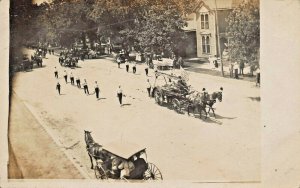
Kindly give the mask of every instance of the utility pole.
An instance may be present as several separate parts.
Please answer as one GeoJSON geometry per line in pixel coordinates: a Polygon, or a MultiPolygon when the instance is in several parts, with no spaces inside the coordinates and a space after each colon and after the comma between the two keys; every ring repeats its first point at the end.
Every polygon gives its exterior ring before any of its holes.
{"type": "Polygon", "coordinates": [[[215,1],[215,13],[216,29],[216,34],[218,46],[219,56],[220,54],[221,69],[222,75],[224,78],[224,72],[223,68],[222,55],[220,45],[220,35],[219,30],[218,17],[217,8],[217,4],[216,0],[215,1]]]}

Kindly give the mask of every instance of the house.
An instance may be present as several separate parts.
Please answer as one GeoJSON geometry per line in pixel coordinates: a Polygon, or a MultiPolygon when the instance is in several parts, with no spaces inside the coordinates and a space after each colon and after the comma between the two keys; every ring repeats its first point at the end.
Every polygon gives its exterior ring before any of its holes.
{"type": "Polygon", "coordinates": [[[187,21],[188,25],[184,29],[188,37],[188,41],[185,47],[185,52],[186,56],[191,57],[200,57],[219,56],[220,54],[218,47],[218,38],[217,25],[219,30],[220,44],[221,54],[229,43],[230,39],[226,35],[226,28],[228,24],[225,20],[233,9],[235,7],[239,5],[243,0],[199,0],[194,10],[194,13],[186,16],[187,21]]]}

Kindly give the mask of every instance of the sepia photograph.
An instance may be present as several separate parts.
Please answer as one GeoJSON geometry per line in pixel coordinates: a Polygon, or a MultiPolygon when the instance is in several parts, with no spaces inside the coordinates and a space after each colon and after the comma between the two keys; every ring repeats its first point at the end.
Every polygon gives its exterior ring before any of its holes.
{"type": "Polygon", "coordinates": [[[9,78],[8,165],[8,179],[85,179],[103,182],[149,182],[184,181],[198,183],[259,183],[261,179],[261,135],[260,54],[260,2],[255,0],[64,0],[10,0],[9,78]]]}

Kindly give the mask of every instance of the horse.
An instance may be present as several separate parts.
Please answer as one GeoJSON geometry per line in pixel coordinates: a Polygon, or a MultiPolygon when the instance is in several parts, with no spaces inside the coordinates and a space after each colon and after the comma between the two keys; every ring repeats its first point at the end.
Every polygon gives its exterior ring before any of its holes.
{"type": "Polygon", "coordinates": [[[214,115],[214,117],[216,117],[214,111],[214,109],[212,108],[215,103],[216,103],[216,99],[218,99],[220,103],[221,101],[222,103],[222,95],[223,89],[221,86],[220,91],[214,92],[212,94],[208,94],[208,99],[203,101],[205,102],[205,105],[209,107],[209,109],[207,113],[211,112],[210,111],[211,109],[214,115]]]}
{"type": "Polygon", "coordinates": [[[191,108],[193,110],[193,114],[195,114],[195,110],[196,108],[200,115],[200,118],[202,118],[202,116],[201,112],[204,111],[205,115],[205,120],[207,117],[207,113],[205,109],[206,105],[203,101],[204,100],[204,96],[202,95],[198,92],[196,92],[196,93],[188,97],[189,101],[188,107],[187,108],[188,112],[188,116],[191,108]]]}
{"type": "Polygon", "coordinates": [[[94,141],[91,135],[91,132],[89,131],[83,131],[85,132],[85,136],[86,148],[88,152],[88,154],[90,158],[91,164],[91,169],[94,169],[93,158],[96,160],[102,160],[104,162],[108,161],[111,158],[105,150],[104,151],[102,145],[100,145],[94,141]]]}

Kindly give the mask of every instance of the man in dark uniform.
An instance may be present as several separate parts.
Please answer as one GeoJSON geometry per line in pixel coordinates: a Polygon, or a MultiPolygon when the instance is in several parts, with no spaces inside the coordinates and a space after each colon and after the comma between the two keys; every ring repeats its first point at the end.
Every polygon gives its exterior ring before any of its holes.
{"type": "Polygon", "coordinates": [[[97,100],[99,100],[99,91],[100,93],[99,87],[97,83],[97,81],[95,81],[95,91],[97,100]]]}
{"type": "Polygon", "coordinates": [[[56,89],[58,90],[59,96],[60,94],[60,89],[61,87],[59,82],[57,82],[56,89]]]}
{"type": "Polygon", "coordinates": [[[148,76],[148,66],[146,66],[145,71],[146,76],[148,76]]]}
{"type": "Polygon", "coordinates": [[[84,79],[84,84],[83,82],[84,90],[85,94],[89,95],[88,85],[87,84],[86,79],[84,79]]]}

